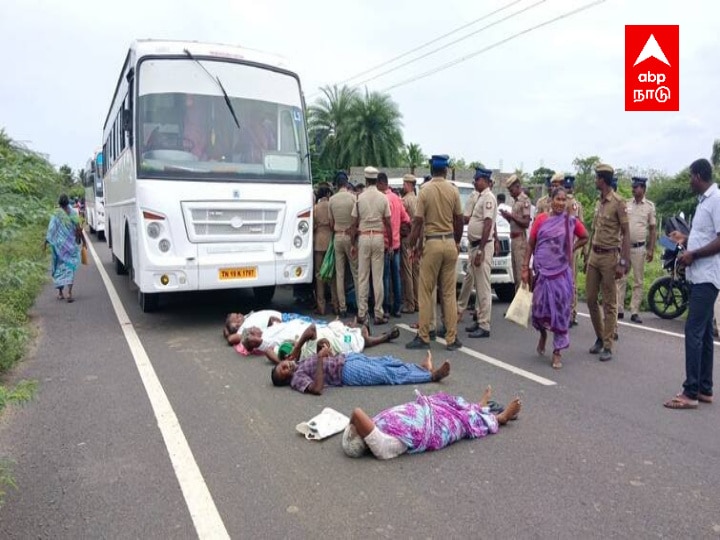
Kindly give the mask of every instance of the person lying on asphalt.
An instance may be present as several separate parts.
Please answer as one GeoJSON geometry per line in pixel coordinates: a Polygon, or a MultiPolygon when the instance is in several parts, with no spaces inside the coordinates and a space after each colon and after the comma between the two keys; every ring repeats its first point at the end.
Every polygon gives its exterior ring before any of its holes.
{"type": "Polygon", "coordinates": [[[246,315],[239,313],[230,313],[227,315],[223,329],[223,335],[229,345],[236,345],[240,343],[243,330],[255,327],[264,330],[276,323],[299,320],[320,325],[324,325],[328,322],[321,320],[316,320],[304,315],[297,313],[283,313],[273,310],[261,310],[251,312],[246,315]]]}

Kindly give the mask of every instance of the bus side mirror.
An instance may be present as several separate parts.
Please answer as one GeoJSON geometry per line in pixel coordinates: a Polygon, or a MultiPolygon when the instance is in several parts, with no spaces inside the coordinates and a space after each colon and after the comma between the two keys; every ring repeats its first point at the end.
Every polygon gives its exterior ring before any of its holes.
{"type": "Polygon", "coordinates": [[[132,132],[132,109],[124,109],[122,114],[122,118],[123,130],[127,132],[132,132]]]}

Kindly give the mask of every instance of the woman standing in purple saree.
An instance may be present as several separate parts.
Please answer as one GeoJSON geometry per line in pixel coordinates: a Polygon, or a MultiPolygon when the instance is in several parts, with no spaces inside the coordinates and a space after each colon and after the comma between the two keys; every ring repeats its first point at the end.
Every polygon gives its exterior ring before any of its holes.
{"type": "Polygon", "coordinates": [[[488,386],[479,403],[470,403],[461,397],[442,393],[426,396],[416,390],[417,400],[384,410],[371,418],[362,409],[356,408],[344,433],[342,445],[346,454],[351,457],[360,457],[369,450],[379,459],[390,459],[405,453],[416,453],[438,450],[465,438],[481,438],[498,432],[499,427],[516,418],[521,408],[521,401],[517,397],[503,410],[496,415],[492,412],[498,405],[490,406],[491,388],[488,386]]]}
{"type": "Polygon", "coordinates": [[[575,284],[571,267],[573,252],[586,244],[588,240],[588,233],[580,220],[566,213],[566,191],[562,188],[555,188],[551,193],[551,211],[536,217],[531,228],[528,248],[522,267],[522,281],[526,284],[530,282],[529,260],[532,255],[534,278],[532,316],[532,324],[540,333],[537,349],[537,353],[544,356],[548,330],[553,332],[553,348],[552,367],[557,369],[562,368],[561,351],[569,347],[569,331],[575,284]]]}

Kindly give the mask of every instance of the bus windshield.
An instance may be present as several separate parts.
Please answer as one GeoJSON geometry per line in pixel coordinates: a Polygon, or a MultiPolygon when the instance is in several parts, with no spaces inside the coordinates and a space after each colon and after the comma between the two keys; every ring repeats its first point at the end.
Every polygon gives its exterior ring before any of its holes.
{"type": "Polygon", "coordinates": [[[254,65],[248,65],[221,59],[146,59],[141,62],[138,77],[137,124],[136,135],[138,178],[235,181],[310,182],[309,161],[299,81],[291,75],[254,65]]]}

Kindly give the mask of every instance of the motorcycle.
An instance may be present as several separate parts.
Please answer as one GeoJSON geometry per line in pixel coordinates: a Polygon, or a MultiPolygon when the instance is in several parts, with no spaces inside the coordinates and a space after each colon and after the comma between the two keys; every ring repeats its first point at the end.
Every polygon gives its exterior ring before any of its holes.
{"type": "MultiPolygon", "coordinates": [[[[666,248],[662,257],[662,268],[670,274],[656,279],[649,288],[647,301],[651,311],[659,317],[665,319],[673,319],[682,315],[688,308],[690,290],[685,275],[685,268],[679,265],[678,257],[684,248],[679,244],[675,244],[666,236],[660,239],[660,244],[666,248]]],[[[669,218],[665,225],[666,234],[677,230],[688,236],[690,228],[682,216],[669,218]]]]}

